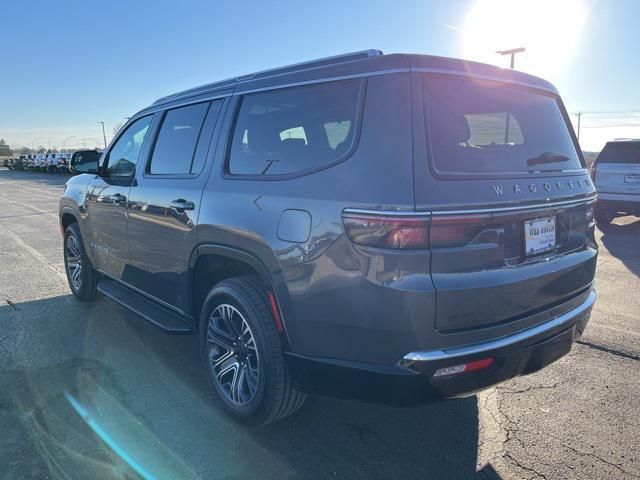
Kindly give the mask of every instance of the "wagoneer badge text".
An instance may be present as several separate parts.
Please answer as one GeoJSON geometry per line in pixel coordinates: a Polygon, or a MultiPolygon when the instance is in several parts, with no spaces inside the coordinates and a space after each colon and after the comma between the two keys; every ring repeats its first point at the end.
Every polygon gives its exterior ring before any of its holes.
{"type": "MultiPolygon", "coordinates": [[[[524,191],[528,191],[534,193],[539,190],[543,190],[548,192],[552,190],[562,191],[565,190],[571,190],[579,188],[587,188],[591,186],[591,181],[588,179],[575,179],[562,181],[546,182],[540,184],[531,183],[529,184],[513,184],[511,188],[514,194],[520,194],[524,191]]],[[[501,184],[495,184],[491,186],[496,195],[502,195],[504,192],[504,186],[501,184]]]]}

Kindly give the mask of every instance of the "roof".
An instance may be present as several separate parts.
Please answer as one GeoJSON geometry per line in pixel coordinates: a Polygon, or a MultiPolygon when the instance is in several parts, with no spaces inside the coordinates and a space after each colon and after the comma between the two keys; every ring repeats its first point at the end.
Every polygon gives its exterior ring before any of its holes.
{"type": "Polygon", "coordinates": [[[239,92],[299,82],[305,82],[319,79],[363,74],[387,70],[406,71],[421,71],[439,73],[450,73],[521,84],[551,91],[557,93],[555,87],[543,79],[517,71],[471,61],[437,56],[413,54],[396,54],[384,55],[381,50],[370,49],[271,69],[231,78],[193,88],[160,98],[148,108],[154,107],[178,100],[210,94],[223,90],[233,89],[239,92]]]}

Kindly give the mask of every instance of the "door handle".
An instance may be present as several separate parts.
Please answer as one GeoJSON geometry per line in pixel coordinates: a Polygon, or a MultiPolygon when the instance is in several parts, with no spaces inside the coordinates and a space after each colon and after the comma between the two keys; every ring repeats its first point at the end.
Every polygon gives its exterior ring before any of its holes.
{"type": "Polygon", "coordinates": [[[178,211],[178,212],[182,212],[186,210],[194,210],[195,206],[194,202],[183,199],[177,199],[170,202],[170,207],[178,211]]]}

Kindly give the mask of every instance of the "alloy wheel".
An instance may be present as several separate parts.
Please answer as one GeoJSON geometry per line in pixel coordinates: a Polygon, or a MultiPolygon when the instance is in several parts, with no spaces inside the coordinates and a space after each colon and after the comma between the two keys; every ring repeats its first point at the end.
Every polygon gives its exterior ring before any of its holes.
{"type": "Polygon", "coordinates": [[[66,243],[66,267],[71,284],[76,291],[80,289],[82,285],[82,262],[79,245],[76,239],[73,235],[68,235],[66,243]]]}
{"type": "Polygon", "coordinates": [[[230,304],[220,304],[214,310],[209,318],[207,334],[207,340],[210,364],[214,379],[229,402],[239,406],[246,406],[253,400],[258,389],[259,379],[259,356],[254,336],[249,325],[239,310],[230,304]]]}

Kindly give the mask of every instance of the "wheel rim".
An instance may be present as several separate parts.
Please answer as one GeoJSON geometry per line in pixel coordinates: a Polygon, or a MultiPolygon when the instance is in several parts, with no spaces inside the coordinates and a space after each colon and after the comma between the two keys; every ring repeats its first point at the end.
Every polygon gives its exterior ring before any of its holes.
{"type": "Polygon", "coordinates": [[[80,249],[76,238],[71,234],[67,239],[66,244],[66,267],[71,284],[75,290],[80,290],[82,283],[81,275],[82,271],[82,262],[80,254],[80,249]]]}
{"type": "Polygon", "coordinates": [[[209,318],[207,335],[207,339],[210,363],[214,379],[222,392],[231,403],[243,406],[249,404],[255,397],[259,383],[259,357],[254,336],[244,317],[234,306],[227,304],[221,304],[216,307],[209,318]]]}

